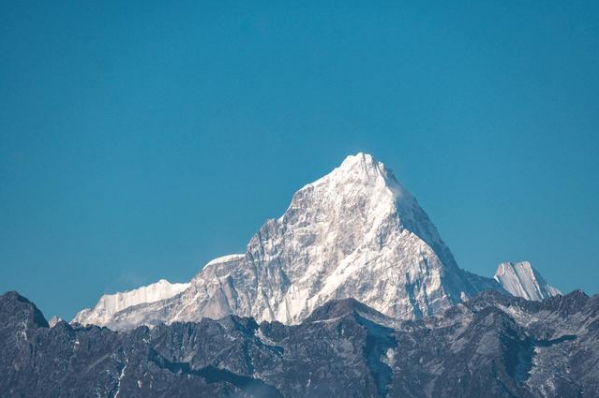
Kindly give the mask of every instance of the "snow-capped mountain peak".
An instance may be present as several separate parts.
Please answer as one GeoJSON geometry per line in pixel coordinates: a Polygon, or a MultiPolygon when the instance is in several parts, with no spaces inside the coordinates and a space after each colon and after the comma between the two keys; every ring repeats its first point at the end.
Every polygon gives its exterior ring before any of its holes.
{"type": "Polygon", "coordinates": [[[103,305],[104,297],[94,310],[80,313],[76,321],[106,325],[117,329],[129,328],[142,324],[153,325],[161,322],[196,321],[205,317],[216,319],[232,314],[254,317],[258,321],[278,321],[289,324],[300,323],[315,309],[331,300],[355,299],[392,318],[409,319],[429,315],[469,298],[486,289],[502,290],[497,280],[468,273],[459,268],[452,254],[441,238],[437,230],[417,201],[398,181],[390,170],[370,155],[360,153],[348,157],[330,173],[298,190],[284,214],[278,218],[267,221],[250,240],[245,253],[221,257],[208,263],[181,292],[157,301],[132,300],[125,306],[103,305]]]}
{"type": "Polygon", "coordinates": [[[348,175],[353,174],[368,178],[385,177],[387,173],[387,169],[385,168],[384,164],[378,161],[370,154],[365,154],[360,152],[360,153],[346,157],[339,167],[335,169],[331,174],[341,175],[342,174],[348,175]]]}
{"type": "MultiPolygon", "coordinates": [[[[409,230],[430,245],[441,251],[448,251],[434,226],[413,196],[399,182],[391,170],[371,155],[360,153],[346,157],[342,164],[327,175],[312,183],[305,186],[296,193],[288,210],[278,221],[281,221],[299,211],[307,215],[310,206],[326,210],[325,215],[338,215],[338,219],[330,219],[337,227],[351,221],[351,228],[344,228],[343,233],[354,234],[357,230],[371,227],[389,217],[394,218],[400,228],[409,230]]],[[[448,255],[447,261],[454,263],[452,256],[448,255]]],[[[320,222],[321,218],[315,217],[312,221],[320,222]]]]}
{"type": "Polygon", "coordinates": [[[544,279],[532,266],[529,262],[524,261],[522,262],[506,262],[499,265],[494,277],[506,291],[515,296],[524,298],[528,300],[532,300],[539,301],[549,297],[562,294],[559,290],[547,284],[544,279]]]}

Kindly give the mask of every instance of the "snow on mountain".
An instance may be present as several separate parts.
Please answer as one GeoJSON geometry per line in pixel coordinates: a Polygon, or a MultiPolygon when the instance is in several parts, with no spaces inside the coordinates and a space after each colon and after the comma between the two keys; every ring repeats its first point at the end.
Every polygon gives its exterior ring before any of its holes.
{"type": "Polygon", "coordinates": [[[433,224],[414,198],[396,179],[392,172],[370,155],[360,153],[346,158],[340,166],[324,177],[303,187],[293,196],[290,206],[280,218],[267,221],[250,241],[244,254],[223,257],[209,262],[184,291],[164,300],[117,306],[110,305],[110,311],[103,311],[102,299],[94,311],[82,313],[75,319],[119,329],[131,328],[140,324],[152,325],[163,322],[196,321],[204,317],[217,319],[229,314],[252,316],[258,320],[276,320],[289,324],[299,323],[316,308],[332,299],[353,298],[390,317],[408,319],[426,316],[470,297],[484,289],[502,289],[495,279],[481,277],[461,270],[433,224]]]}
{"type": "Polygon", "coordinates": [[[49,321],[48,320],[49,327],[53,327],[58,323],[62,321],[63,320],[59,317],[55,315],[56,316],[51,317],[49,321]]]}
{"type": "Polygon", "coordinates": [[[246,255],[242,254],[235,254],[231,255],[227,255],[220,257],[214,259],[208,262],[204,267],[205,268],[213,265],[228,264],[240,261],[246,255]]]}
{"type": "Polygon", "coordinates": [[[138,305],[156,302],[169,298],[185,290],[189,287],[189,283],[177,283],[173,284],[164,279],[155,283],[129,291],[113,294],[103,295],[93,309],[85,309],[77,314],[73,321],[84,325],[88,324],[105,325],[112,319],[113,315],[124,309],[138,305]]]}
{"type": "Polygon", "coordinates": [[[524,261],[515,263],[507,262],[500,264],[495,274],[494,279],[498,281],[503,288],[511,294],[517,297],[521,297],[530,300],[539,301],[549,297],[562,294],[561,292],[547,284],[541,275],[533,268],[529,262],[524,261]]]}

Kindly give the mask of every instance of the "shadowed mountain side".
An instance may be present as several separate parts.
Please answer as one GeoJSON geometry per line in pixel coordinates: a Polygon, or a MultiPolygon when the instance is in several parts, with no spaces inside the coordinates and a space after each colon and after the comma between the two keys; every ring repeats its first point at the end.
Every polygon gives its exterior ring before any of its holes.
{"type": "Polygon", "coordinates": [[[45,396],[49,390],[56,396],[188,396],[327,397],[336,396],[365,397],[401,396],[424,397],[450,396],[477,397],[483,390],[488,397],[598,396],[599,376],[595,369],[599,359],[599,295],[590,298],[579,291],[534,302],[490,291],[429,317],[412,321],[392,322],[384,315],[353,299],[333,300],[318,308],[300,324],[288,326],[278,322],[256,322],[252,319],[231,315],[218,320],[206,318],[197,323],[175,323],[152,328],[140,327],[129,332],[117,332],[95,326],[85,327],[59,322],[51,329],[35,305],[12,291],[0,297],[0,390],[6,396],[45,396]]]}

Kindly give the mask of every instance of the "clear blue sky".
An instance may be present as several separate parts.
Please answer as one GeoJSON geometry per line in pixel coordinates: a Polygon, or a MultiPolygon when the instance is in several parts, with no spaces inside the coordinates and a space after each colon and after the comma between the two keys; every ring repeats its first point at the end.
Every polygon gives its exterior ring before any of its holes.
{"type": "Polygon", "coordinates": [[[187,282],[212,257],[241,251],[264,220],[281,215],[295,190],[332,170],[346,155],[365,150],[387,164],[427,210],[462,267],[491,277],[500,261],[529,259],[551,283],[566,292],[579,287],[590,293],[599,293],[599,9],[597,1],[525,1],[383,2],[242,2],[54,1],[50,2],[0,1],[0,291],[17,290],[36,302],[46,314],[70,318],[77,310],[93,304],[102,293],[132,288],[164,278],[187,282]]]}

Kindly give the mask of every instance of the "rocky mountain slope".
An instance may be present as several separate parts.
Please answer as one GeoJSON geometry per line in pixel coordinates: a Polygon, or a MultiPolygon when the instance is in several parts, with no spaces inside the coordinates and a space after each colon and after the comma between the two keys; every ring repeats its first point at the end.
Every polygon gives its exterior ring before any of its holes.
{"type": "Polygon", "coordinates": [[[216,320],[205,318],[197,323],[176,323],[148,328],[143,326],[128,332],[117,332],[95,326],[83,327],[60,322],[50,328],[40,311],[29,301],[12,291],[0,297],[0,389],[3,396],[54,396],[147,397],[180,396],[211,397],[327,397],[336,396],[361,397],[599,397],[599,295],[589,298],[580,291],[535,302],[489,290],[466,302],[439,312],[436,316],[399,322],[353,299],[333,300],[318,308],[297,325],[284,325],[276,321],[258,323],[252,318],[229,316],[216,320]]]}
{"type": "Polygon", "coordinates": [[[216,259],[205,266],[184,291],[163,300],[141,303],[108,311],[102,301],[93,309],[80,312],[74,321],[84,324],[104,325],[116,329],[128,329],[142,324],[149,325],[179,321],[197,321],[205,317],[218,318],[231,314],[253,317],[259,321],[276,320],[286,324],[299,324],[316,308],[332,299],[354,298],[393,318],[414,319],[433,314],[487,289],[503,290],[500,283],[504,280],[481,277],[461,270],[432,222],[413,196],[397,181],[392,172],[370,155],[360,154],[346,158],[340,166],[324,177],[302,188],[295,194],[287,211],[278,219],[269,220],[250,241],[245,253],[216,259]]]}

